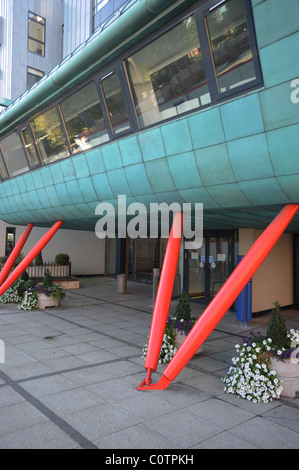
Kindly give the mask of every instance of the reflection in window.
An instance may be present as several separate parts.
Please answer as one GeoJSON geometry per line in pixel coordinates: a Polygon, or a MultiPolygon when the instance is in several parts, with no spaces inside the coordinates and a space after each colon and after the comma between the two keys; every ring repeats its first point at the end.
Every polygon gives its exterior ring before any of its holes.
{"type": "Polygon", "coordinates": [[[1,151],[0,152],[0,177],[1,179],[5,179],[8,178],[8,175],[7,171],[3,158],[1,151]]]}
{"type": "Polygon", "coordinates": [[[27,89],[29,89],[36,83],[44,76],[44,72],[38,70],[31,67],[27,67],[27,89]]]}
{"type": "Polygon", "coordinates": [[[29,128],[24,128],[21,132],[21,133],[24,143],[25,148],[27,152],[27,154],[31,168],[39,164],[39,161],[37,153],[35,148],[33,139],[29,128]]]}
{"type": "Polygon", "coordinates": [[[244,2],[239,0],[228,0],[223,4],[214,9],[207,17],[207,25],[211,46],[214,63],[215,71],[218,83],[219,92],[222,93],[229,90],[247,83],[256,79],[252,53],[249,39],[249,35],[245,13],[244,2]]]}
{"type": "Polygon", "coordinates": [[[34,119],[32,123],[41,156],[45,164],[51,163],[68,156],[68,149],[67,145],[56,108],[54,107],[43,114],[34,119]]]}
{"type": "Polygon", "coordinates": [[[88,149],[103,143],[109,140],[109,136],[107,130],[95,85],[93,82],[89,84],[65,100],[60,104],[73,153],[77,153],[88,149]]]}
{"type": "Polygon", "coordinates": [[[177,26],[136,53],[127,60],[127,68],[140,128],[210,103],[211,100],[205,72],[202,60],[202,56],[195,19],[192,15],[177,26]]]}
{"type": "Polygon", "coordinates": [[[117,73],[112,73],[101,82],[104,95],[106,103],[107,111],[113,133],[118,134],[131,128],[130,126],[128,114],[123,96],[120,82],[117,73]]]}
{"type": "Polygon", "coordinates": [[[18,133],[13,133],[1,141],[1,144],[11,176],[17,176],[29,170],[29,168],[25,153],[20,139],[18,133]]]}
{"type": "Polygon", "coordinates": [[[29,23],[28,24],[28,50],[39,55],[44,56],[45,54],[45,30],[46,20],[43,18],[33,13],[29,12],[28,19],[29,23]]]}

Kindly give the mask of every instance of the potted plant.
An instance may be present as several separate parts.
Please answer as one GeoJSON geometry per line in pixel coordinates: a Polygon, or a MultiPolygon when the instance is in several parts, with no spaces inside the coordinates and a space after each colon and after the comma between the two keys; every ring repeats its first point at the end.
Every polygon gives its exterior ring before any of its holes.
{"type": "MultiPolygon", "coordinates": [[[[171,324],[167,323],[163,337],[163,340],[159,357],[159,364],[164,364],[170,362],[170,361],[174,356],[177,351],[177,349],[175,345],[175,340],[176,332],[174,328],[171,324]]],[[[142,356],[145,361],[145,357],[146,359],[148,345],[147,344],[143,347],[142,352],[142,356]]]]}
{"type": "MultiPolygon", "coordinates": [[[[184,289],[178,300],[177,305],[175,309],[175,313],[168,318],[167,324],[172,326],[175,330],[175,347],[178,349],[185,339],[195,324],[198,319],[191,316],[191,307],[189,298],[184,289]]],[[[204,348],[200,347],[196,354],[200,354],[204,348]]]]}
{"type": "Polygon", "coordinates": [[[43,280],[43,283],[35,286],[33,289],[36,293],[38,298],[38,309],[44,309],[48,307],[58,307],[61,301],[65,296],[65,292],[63,288],[57,285],[53,285],[53,280],[51,274],[49,270],[46,270],[43,280]]]}
{"type": "Polygon", "coordinates": [[[228,375],[221,380],[225,383],[224,392],[236,394],[240,397],[257,403],[262,402],[266,403],[280,397],[292,397],[299,388],[299,331],[286,329],[284,318],[282,317],[281,308],[278,301],[275,301],[266,335],[256,334],[251,332],[249,338],[244,338],[241,345],[237,344],[235,347],[239,355],[232,359],[233,366],[229,368],[228,375]]]}

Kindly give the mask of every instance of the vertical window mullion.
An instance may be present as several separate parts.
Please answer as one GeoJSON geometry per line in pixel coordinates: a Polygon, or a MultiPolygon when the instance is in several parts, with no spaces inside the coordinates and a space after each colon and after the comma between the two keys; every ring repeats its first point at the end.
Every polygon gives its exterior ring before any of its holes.
{"type": "Polygon", "coordinates": [[[196,11],[195,15],[198,31],[202,52],[203,63],[205,69],[209,87],[211,96],[212,103],[215,103],[217,99],[219,91],[215,75],[215,70],[211,54],[210,42],[208,37],[205,17],[203,11],[196,11]]]}
{"type": "Polygon", "coordinates": [[[67,145],[70,157],[72,155],[72,151],[71,147],[70,142],[66,128],[64,120],[59,104],[57,104],[56,107],[56,109],[61,126],[65,139],[65,141],[67,145]]]}

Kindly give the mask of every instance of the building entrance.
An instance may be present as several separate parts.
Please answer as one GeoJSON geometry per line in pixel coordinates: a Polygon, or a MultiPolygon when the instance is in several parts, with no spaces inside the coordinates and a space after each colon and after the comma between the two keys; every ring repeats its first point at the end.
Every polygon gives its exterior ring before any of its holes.
{"type": "Polygon", "coordinates": [[[197,300],[203,303],[209,303],[212,298],[216,295],[234,269],[236,262],[236,256],[238,252],[238,243],[237,232],[205,232],[202,245],[200,249],[185,250],[184,283],[184,287],[186,291],[193,300],[197,300]]]}

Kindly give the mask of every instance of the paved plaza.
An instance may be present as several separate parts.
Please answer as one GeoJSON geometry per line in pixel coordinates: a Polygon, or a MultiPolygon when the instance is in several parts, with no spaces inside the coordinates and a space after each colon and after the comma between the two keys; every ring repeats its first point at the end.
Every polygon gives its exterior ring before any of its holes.
{"type": "MultiPolygon", "coordinates": [[[[145,379],[146,373],[140,351],[147,341],[151,323],[153,307],[152,286],[128,282],[128,294],[117,294],[115,279],[97,278],[80,279],[81,289],[67,291],[67,295],[60,308],[25,312],[17,310],[16,305],[0,304],[0,338],[5,344],[5,363],[0,365],[0,449],[222,449],[299,449],[299,396],[291,399],[282,398],[267,404],[255,404],[224,393],[220,378],[226,375],[237,343],[252,330],[265,332],[270,315],[258,316],[246,327],[236,320],[234,312],[228,312],[205,343],[203,354],[193,358],[166,391],[138,391],[137,387],[145,379]]],[[[299,329],[299,312],[295,310],[283,310],[288,328],[299,329]]],[[[155,383],[166,366],[160,365],[153,377],[155,383]]],[[[199,304],[192,304],[193,314],[200,315],[202,308],[199,304]]]]}

